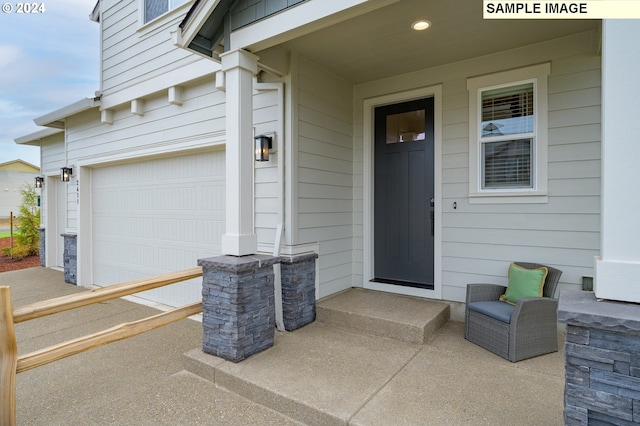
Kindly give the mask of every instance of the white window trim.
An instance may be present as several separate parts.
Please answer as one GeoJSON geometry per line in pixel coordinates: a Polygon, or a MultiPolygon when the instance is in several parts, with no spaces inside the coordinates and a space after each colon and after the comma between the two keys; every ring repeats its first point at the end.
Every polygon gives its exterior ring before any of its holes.
{"type": "Polygon", "coordinates": [[[469,203],[547,203],[547,185],[548,141],[547,137],[548,129],[548,85],[547,80],[550,73],[550,62],[487,75],[467,78],[467,88],[469,92],[469,203]],[[502,87],[534,81],[535,116],[534,133],[533,184],[533,188],[501,189],[482,189],[481,182],[481,156],[479,140],[480,126],[479,120],[480,102],[480,93],[484,90],[496,87],[502,87]]]}

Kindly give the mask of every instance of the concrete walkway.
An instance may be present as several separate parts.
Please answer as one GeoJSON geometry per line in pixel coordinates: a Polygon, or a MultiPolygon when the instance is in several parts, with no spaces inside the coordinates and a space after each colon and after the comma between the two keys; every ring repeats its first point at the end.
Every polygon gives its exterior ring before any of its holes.
{"type": "MultiPolygon", "coordinates": [[[[237,364],[201,353],[201,324],[192,320],[184,320],[166,327],[19,374],[17,379],[18,425],[80,424],[173,425],[177,424],[238,425],[301,424],[288,417],[239,395],[267,404],[309,424],[393,425],[562,425],[564,370],[561,352],[512,364],[464,340],[464,324],[449,321],[424,346],[360,334],[317,322],[292,333],[277,333],[275,347],[237,364]],[[305,403],[318,406],[315,417],[301,408],[305,403]]],[[[156,313],[154,309],[123,300],[117,300],[16,325],[20,354],[156,313]]],[[[82,290],[63,282],[62,272],[39,267],[0,274],[0,285],[11,285],[14,307],[82,290]]]]}

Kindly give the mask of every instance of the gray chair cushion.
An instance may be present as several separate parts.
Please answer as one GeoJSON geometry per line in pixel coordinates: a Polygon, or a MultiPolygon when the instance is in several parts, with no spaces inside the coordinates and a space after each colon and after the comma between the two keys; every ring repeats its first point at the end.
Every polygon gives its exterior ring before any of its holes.
{"type": "Polygon", "coordinates": [[[512,314],[515,308],[515,306],[505,302],[499,301],[482,301],[470,303],[467,309],[478,312],[505,323],[510,323],[512,314]]]}

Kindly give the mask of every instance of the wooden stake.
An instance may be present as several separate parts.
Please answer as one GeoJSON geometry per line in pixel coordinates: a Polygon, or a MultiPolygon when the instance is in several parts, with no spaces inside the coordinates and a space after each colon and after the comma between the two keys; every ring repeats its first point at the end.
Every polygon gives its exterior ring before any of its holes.
{"type": "Polygon", "coordinates": [[[10,258],[13,258],[13,213],[11,210],[10,215],[10,244],[9,248],[10,254],[10,258]]]}
{"type": "Polygon", "coordinates": [[[18,353],[12,313],[11,292],[9,287],[3,285],[0,289],[0,425],[5,426],[13,426],[16,422],[16,377],[18,353]]]}

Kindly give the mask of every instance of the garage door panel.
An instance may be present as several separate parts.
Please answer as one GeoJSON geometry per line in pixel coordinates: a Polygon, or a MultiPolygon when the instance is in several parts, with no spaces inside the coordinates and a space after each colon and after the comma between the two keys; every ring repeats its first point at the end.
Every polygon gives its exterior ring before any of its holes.
{"type": "MultiPolygon", "coordinates": [[[[224,169],[224,152],[214,152],[111,166],[94,170],[92,177],[93,274],[95,285],[108,285],[168,272],[196,267],[198,259],[221,254],[220,240],[225,228],[224,221],[225,208],[224,169]]],[[[201,299],[201,278],[138,294],[154,301],[174,306],[178,306],[201,299]]]]}

